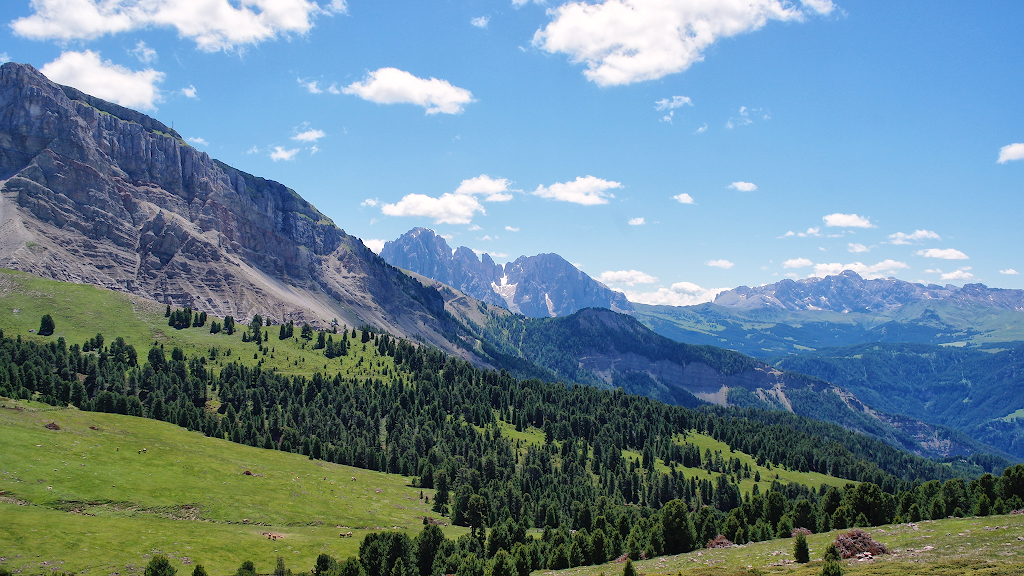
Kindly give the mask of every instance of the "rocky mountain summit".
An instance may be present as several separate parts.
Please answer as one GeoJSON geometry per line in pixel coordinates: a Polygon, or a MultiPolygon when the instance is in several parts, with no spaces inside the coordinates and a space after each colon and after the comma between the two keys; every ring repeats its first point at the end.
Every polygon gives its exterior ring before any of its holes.
{"type": "Polygon", "coordinates": [[[544,254],[520,257],[513,262],[503,265],[494,263],[490,256],[485,253],[478,257],[475,252],[465,246],[452,250],[445,240],[433,231],[425,228],[414,228],[394,241],[387,242],[380,254],[388,263],[441,282],[477,299],[534,318],[565,316],[584,308],[595,307],[607,308],[619,312],[629,313],[634,309],[623,294],[612,290],[587,275],[557,254],[544,254]]]}
{"type": "Polygon", "coordinates": [[[892,278],[884,279],[865,279],[855,272],[848,270],[836,275],[798,280],[787,279],[776,283],[754,288],[743,286],[721,293],[714,301],[715,305],[736,309],[780,308],[792,311],[805,310],[826,310],[836,312],[875,312],[892,310],[911,303],[929,300],[939,300],[1013,310],[1024,311],[1024,290],[989,288],[981,283],[967,284],[962,287],[917,284],[892,278]]]}
{"type": "Polygon", "coordinates": [[[458,352],[451,339],[455,327],[438,293],[390,266],[286,186],[236,170],[187,145],[175,131],[147,116],[53,83],[29,65],[6,63],[0,69],[0,265],[63,281],[95,284],[178,306],[189,306],[215,314],[247,318],[256,313],[275,319],[309,321],[324,325],[336,321],[353,326],[368,324],[458,352]]]}

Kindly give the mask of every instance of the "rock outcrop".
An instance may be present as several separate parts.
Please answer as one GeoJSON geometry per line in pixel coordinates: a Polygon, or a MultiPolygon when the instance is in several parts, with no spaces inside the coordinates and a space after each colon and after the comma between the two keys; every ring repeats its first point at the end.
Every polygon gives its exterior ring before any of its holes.
{"type": "Polygon", "coordinates": [[[7,62],[0,71],[0,265],[59,280],[93,284],[133,293],[153,300],[243,319],[257,313],[279,321],[291,319],[325,325],[335,321],[353,326],[367,324],[462,354],[451,340],[458,328],[444,310],[441,296],[383,261],[290,189],[281,184],[236,170],[187,145],[175,131],[147,116],[51,82],[31,66],[7,62]]]}
{"type": "Polygon", "coordinates": [[[624,295],[593,279],[557,254],[544,254],[520,257],[513,262],[504,265],[496,264],[485,252],[480,258],[470,248],[462,247],[452,250],[444,239],[431,230],[423,228],[414,228],[394,241],[387,242],[380,255],[392,265],[417,273],[450,286],[486,303],[501,306],[511,311],[535,318],[566,316],[584,308],[597,307],[610,309],[619,312],[632,312],[633,308],[624,295]]]}

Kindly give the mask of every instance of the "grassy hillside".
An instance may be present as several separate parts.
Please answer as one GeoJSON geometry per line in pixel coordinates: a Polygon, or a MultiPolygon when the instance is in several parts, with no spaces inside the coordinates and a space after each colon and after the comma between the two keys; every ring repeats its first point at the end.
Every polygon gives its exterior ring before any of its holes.
{"type": "MultiPolygon", "coordinates": [[[[0,511],[0,553],[9,569],[24,568],[29,574],[59,562],[60,570],[98,574],[130,570],[129,565],[144,566],[148,555],[157,551],[204,565],[213,574],[233,572],[243,560],[252,560],[269,572],[278,554],[295,570],[308,570],[322,551],[343,558],[356,553],[363,534],[379,530],[400,530],[414,536],[421,529],[423,516],[438,517],[420,498],[421,489],[410,487],[408,478],[312,460],[297,454],[258,449],[204,436],[164,422],[111,414],[52,409],[39,404],[6,402],[0,410],[0,511]],[[264,532],[284,535],[280,540],[268,539],[264,532]],[[339,532],[353,532],[353,538],[339,538],[339,532]],[[56,422],[59,431],[43,427],[56,422]]],[[[451,537],[466,532],[463,528],[445,527],[451,537]]],[[[424,496],[433,497],[433,490],[423,490],[424,496]]]]}
{"type": "MultiPolygon", "coordinates": [[[[871,561],[845,560],[843,566],[845,576],[960,576],[964,575],[1007,576],[1024,574],[1024,515],[1006,515],[997,517],[952,519],[883,526],[868,530],[872,537],[887,546],[891,554],[878,556],[871,561]]],[[[821,557],[827,544],[843,531],[808,536],[812,561],[804,565],[793,563],[793,539],[780,539],[723,549],[699,550],[689,553],[636,562],[634,566],[643,576],[762,576],[774,574],[801,576],[818,576],[823,571],[821,557]]],[[[558,576],[617,576],[622,573],[623,564],[610,563],[605,565],[583,567],[555,572],[558,576]]]]}
{"type": "Polygon", "coordinates": [[[101,332],[108,343],[119,335],[143,354],[155,342],[163,345],[168,352],[175,347],[181,348],[187,356],[208,355],[212,348],[217,348],[218,356],[211,366],[215,369],[230,361],[251,365],[259,364],[265,369],[280,373],[309,375],[327,370],[348,377],[378,376],[395,368],[390,358],[378,355],[372,346],[355,345],[348,356],[327,360],[321,350],[313,350],[314,341],[303,340],[297,326],[291,339],[278,340],[279,325],[264,327],[269,338],[265,343],[266,353],[259,351],[256,344],[241,341],[246,319],[238,319],[237,330],[233,335],[209,333],[210,321],[214,320],[223,323],[223,319],[210,317],[205,327],[179,330],[169,327],[164,305],[123,293],[86,285],[59,282],[0,268],[0,327],[7,335],[46,341],[64,337],[68,344],[81,344],[101,332]],[[55,322],[55,331],[52,337],[42,338],[34,335],[44,314],[50,314],[55,322]]]}

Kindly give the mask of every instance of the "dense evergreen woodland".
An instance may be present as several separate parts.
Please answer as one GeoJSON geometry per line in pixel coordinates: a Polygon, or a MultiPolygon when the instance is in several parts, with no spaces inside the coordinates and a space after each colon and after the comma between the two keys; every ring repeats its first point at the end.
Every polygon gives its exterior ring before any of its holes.
{"type": "MultiPolygon", "coordinates": [[[[919,458],[841,428],[783,413],[749,409],[685,408],[615,391],[514,378],[504,372],[483,370],[443,353],[384,335],[345,329],[339,334],[307,334],[326,355],[360,354],[368,364],[380,367],[377,377],[360,379],[326,375],[286,376],[230,361],[215,372],[212,360],[232,358],[216,348],[195,358],[156,345],[141,355],[119,338],[108,343],[100,334],[79,346],[60,339],[45,344],[0,337],[0,396],[38,399],[51,404],[158,419],[247,445],[302,453],[312,458],[410,476],[419,487],[434,489],[433,510],[473,530],[457,541],[447,540],[430,521],[415,539],[396,533],[371,534],[362,544],[359,558],[341,562],[322,556],[315,572],[355,576],[502,575],[604,562],[625,554],[636,558],[689,551],[722,534],[736,543],[788,535],[798,526],[815,531],[960,515],[1000,513],[1024,507],[1024,465],[1008,468],[999,476],[964,477],[951,466],[919,458]],[[802,485],[774,483],[764,492],[741,493],[738,482],[752,473],[731,453],[702,452],[684,439],[697,431],[711,436],[771,467],[820,472],[851,480],[845,489],[812,490],[802,485]],[[515,441],[507,432],[512,426],[540,438],[537,442],[515,441]],[[544,528],[542,539],[526,536],[530,527],[544,528]]],[[[271,334],[252,323],[244,346],[260,347],[271,334]]],[[[278,338],[287,338],[289,328],[281,327],[278,338]]]]}

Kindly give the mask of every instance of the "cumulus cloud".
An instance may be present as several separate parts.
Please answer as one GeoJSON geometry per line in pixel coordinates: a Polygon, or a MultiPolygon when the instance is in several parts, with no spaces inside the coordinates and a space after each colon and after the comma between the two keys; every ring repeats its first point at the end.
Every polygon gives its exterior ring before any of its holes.
{"type": "Polygon", "coordinates": [[[485,213],[484,207],[473,195],[463,194],[446,193],[437,198],[415,193],[404,196],[399,202],[392,204],[383,204],[381,210],[383,214],[391,216],[416,216],[432,218],[435,223],[458,224],[469,224],[476,213],[485,213]]]}
{"type": "Polygon", "coordinates": [[[489,21],[490,17],[486,15],[480,17],[472,18],[470,22],[474,26],[480,28],[487,28],[489,21]]]}
{"type": "Polygon", "coordinates": [[[923,240],[941,240],[940,235],[933,231],[927,230],[916,230],[912,233],[908,234],[901,232],[889,235],[890,243],[897,245],[905,245],[914,243],[923,240]]]}
{"type": "Polygon", "coordinates": [[[379,204],[379,200],[375,199],[364,199],[366,200],[362,201],[360,205],[364,207],[375,207],[379,204]]]}
{"type": "Polygon", "coordinates": [[[628,286],[633,286],[636,284],[649,284],[657,282],[657,278],[641,271],[635,270],[621,270],[619,271],[608,271],[602,272],[598,279],[600,282],[611,284],[624,284],[628,286]]]}
{"type": "Polygon", "coordinates": [[[809,267],[814,265],[813,261],[806,258],[796,258],[794,259],[790,259],[783,262],[783,268],[789,269],[796,268],[804,268],[809,267]]]}
{"type": "Polygon", "coordinates": [[[1024,159],[1024,143],[1013,143],[1001,148],[998,160],[998,163],[1002,164],[1011,161],[1024,159]]]}
{"type": "Polygon", "coordinates": [[[660,288],[656,291],[642,292],[626,291],[625,295],[630,302],[653,305],[685,306],[698,304],[713,301],[718,294],[729,289],[727,288],[717,288],[705,289],[696,284],[688,282],[680,282],[671,285],[671,288],[660,288]]]}
{"type": "Polygon", "coordinates": [[[485,214],[484,207],[476,196],[486,195],[485,201],[499,202],[511,200],[509,181],[503,178],[492,178],[486,174],[462,181],[455,192],[443,194],[436,198],[420,194],[410,194],[403,197],[399,202],[392,204],[382,204],[381,209],[383,214],[391,216],[416,216],[432,218],[435,223],[460,224],[469,224],[476,213],[485,214]]]}
{"type": "Polygon", "coordinates": [[[828,0],[814,0],[804,4],[806,11],[782,0],[708,0],[700,2],[685,0],[607,0],[599,5],[577,0],[549,10],[553,20],[534,35],[533,44],[547,52],[567,54],[573,63],[586,63],[585,77],[601,86],[619,85],[660,78],[666,75],[683,71],[704,57],[704,51],[717,40],[760,29],[770,20],[799,21],[812,12],[827,14],[834,8],[828,0]]]}
{"type": "Polygon", "coordinates": [[[417,77],[408,72],[389,67],[379,69],[369,73],[363,81],[350,84],[342,89],[343,93],[356,95],[366,100],[381,104],[409,103],[424,107],[427,114],[443,113],[448,114],[458,114],[463,112],[465,105],[474,101],[472,93],[468,90],[454,86],[447,81],[434,78],[425,79],[417,77]]]}
{"type": "Polygon", "coordinates": [[[0,54],[0,64],[3,64],[8,62],[11,61],[9,56],[8,53],[4,52],[0,54]]]}
{"type": "Polygon", "coordinates": [[[299,152],[299,149],[286,149],[281,146],[274,146],[270,154],[270,158],[274,161],[278,161],[283,160],[287,161],[293,159],[295,155],[299,152]]]}
{"type": "Polygon", "coordinates": [[[729,269],[733,267],[734,263],[725,259],[719,259],[715,260],[710,260],[705,263],[707,266],[720,268],[725,269],[729,269]]]}
{"type": "Polygon", "coordinates": [[[693,198],[687,193],[682,193],[671,197],[675,200],[682,204],[694,204],[695,202],[693,198]]]}
{"type": "Polygon", "coordinates": [[[883,278],[901,269],[908,269],[909,265],[903,262],[888,259],[873,265],[866,265],[860,262],[856,262],[847,264],[835,263],[823,263],[815,265],[813,276],[820,277],[837,274],[845,270],[850,270],[855,272],[867,279],[872,279],[883,278]]]}
{"type": "Polygon", "coordinates": [[[970,268],[968,267],[951,272],[941,274],[941,280],[955,280],[963,281],[972,280],[974,277],[973,273],[969,272],[970,268]]]}
{"type": "Polygon", "coordinates": [[[238,2],[227,0],[197,0],[186,2],[175,0],[33,0],[31,4],[34,14],[14,20],[10,25],[16,34],[31,39],[60,41],[87,40],[106,35],[141,29],[166,27],[175,28],[179,36],[192,39],[200,49],[207,51],[228,50],[290,34],[303,34],[312,28],[314,18],[320,14],[346,11],[344,2],[337,0],[323,7],[307,0],[249,0],[238,2]]]}
{"type": "Polygon", "coordinates": [[[870,222],[869,218],[863,217],[856,214],[848,214],[836,213],[827,215],[822,218],[827,227],[842,227],[865,228],[872,228],[877,227],[870,222]]]}
{"type": "Polygon", "coordinates": [[[520,230],[520,228],[510,226],[506,225],[505,228],[506,231],[515,232],[519,232],[520,230]]]}
{"type": "Polygon", "coordinates": [[[157,52],[153,49],[146,45],[144,41],[140,40],[137,43],[135,48],[129,51],[129,53],[136,57],[141,62],[145,64],[149,64],[157,60],[157,52]]]}
{"type": "Polygon", "coordinates": [[[707,131],[708,127],[708,126],[705,122],[704,124],[696,129],[694,133],[697,134],[701,134],[707,131]]]}
{"type": "Polygon", "coordinates": [[[852,253],[862,253],[870,251],[871,248],[859,243],[848,243],[848,251],[852,253]]]}
{"type": "Polygon", "coordinates": [[[951,248],[945,249],[929,248],[931,249],[918,250],[915,254],[924,257],[952,260],[961,259],[970,259],[967,255],[960,251],[951,248]]]}
{"type": "Polygon", "coordinates": [[[615,196],[606,190],[622,188],[622,183],[604,180],[589,175],[585,177],[577,177],[574,181],[562,183],[556,183],[547,187],[540,185],[532,194],[544,198],[575,203],[583,205],[590,205],[607,204],[609,199],[615,196]]]}
{"type": "Polygon", "coordinates": [[[204,146],[208,146],[208,142],[204,139],[201,137],[190,137],[186,140],[195,144],[204,146]]]}
{"type": "Polygon", "coordinates": [[[362,241],[365,246],[375,253],[379,254],[387,241],[380,239],[363,239],[362,241]]]}
{"type": "Polygon", "coordinates": [[[745,192],[756,191],[758,187],[754,184],[749,182],[737,181],[729,185],[728,188],[737,190],[745,192]]]}
{"type": "Polygon", "coordinates": [[[655,102],[655,109],[659,111],[670,110],[686,105],[693,106],[691,99],[685,96],[674,96],[670,99],[666,98],[655,102]]]}
{"type": "Polygon", "coordinates": [[[646,224],[645,219],[644,217],[636,217],[636,218],[629,219],[628,224],[632,226],[639,226],[644,225],[646,224]]]}
{"type": "Polygon", "coordinates": [[[198,99],[196,88],[192,85],[188,86],[190,87],[180,89],[180,94],[188,98],[193,99],[198,99]]]}
{"type": "Polygon", "coordinates": [[[462,181],[454,193],[459,194],[487,194],[486,201],[501,202],[512,200],[513,196],[509,192],[519,192],[520,190],[511,189],[509,179],[501,178],[494,179],[483,173],[482,175],[462,181]]]}
{"type": "Polygon", "coordinates": [[[154,110],[162,98],[156,85],[164,79],[164,73],[151,69],[134,71],[111,62],[102,60],[99,53],[88,50],[83,52],[65,51],[55,60],[44,65],[40,71],[51,80],[58,83],[72,86],[89,94],[127,107],[154,110]]]}
{"type": "Polygon", "coordinates": [[[1009,268],[998,271],[1000,274],[1009,275],[1016,275],[1020,273],[1014,269],[1010,268],[1009,268]]]}
{"type": "Polygon", "coordinates": [[[314,143],[321,138],[325,137],[327,135],[322,130],[314,129],[307,129],[291,137],[292,140],[303,142],[309,142],[314,143]]]}

